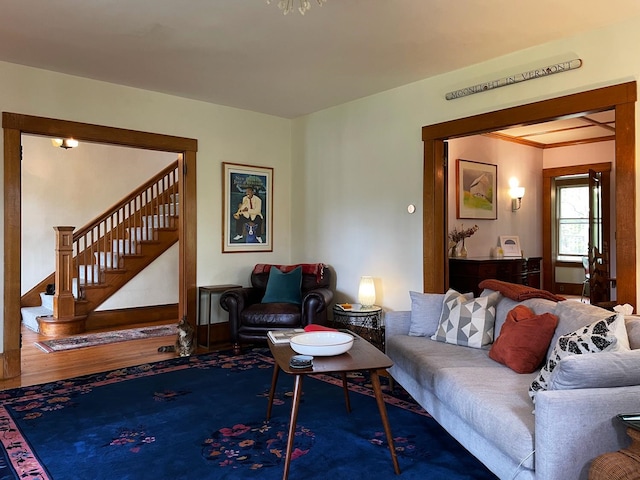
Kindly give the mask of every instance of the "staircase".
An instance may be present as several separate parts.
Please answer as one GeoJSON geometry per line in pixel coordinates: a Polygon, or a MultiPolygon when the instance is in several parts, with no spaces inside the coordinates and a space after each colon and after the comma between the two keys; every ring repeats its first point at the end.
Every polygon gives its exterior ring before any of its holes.
{"type": "Polygon", "coordinates": [[[79,333],[85,330],[86,321],[95,309],[179,240],[178,228],[179,200],[178,162],[176,161],[139,187],[122,200],[85,226],[72,233],[74,227],[56,227],[56,270],[23,296],[21,300],[23,324],[32,330],[48,335],[79,333]],[[55,295],[45,295],[44,292],[48,284],[55,284],[55,295]]]}

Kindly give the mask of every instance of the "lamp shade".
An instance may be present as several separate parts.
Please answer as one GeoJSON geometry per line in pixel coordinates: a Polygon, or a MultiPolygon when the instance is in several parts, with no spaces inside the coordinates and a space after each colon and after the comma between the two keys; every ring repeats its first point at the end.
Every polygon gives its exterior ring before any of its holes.
{"type": "Polygon", "coordinates": [[[358,300],[360,304],[364,307],[372,307],[375,303],[375,288],[373,278],[370,276],[362,276],[359,283],[358,300]]]}

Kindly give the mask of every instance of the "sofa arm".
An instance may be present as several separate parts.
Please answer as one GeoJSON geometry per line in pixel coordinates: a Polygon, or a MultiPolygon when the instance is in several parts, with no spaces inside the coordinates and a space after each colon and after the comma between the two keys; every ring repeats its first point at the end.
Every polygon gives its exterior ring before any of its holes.
{"type": "Polygon", "coordinates": [[[302,302],[302,322],[304,326],[314,323],[323,323],[326,316],[321,314],[326,311],[333,298],[333,292],[328,288],[316,288],[306,292],[303,297],[302,302]]]}
{"type": "Polygon", "coordinates": [[[535,461],[536,479],[544,480],[577,479],[587,479],[592,460],[604,453],[616,451],[629,445],[629,440],[625,433],[627,428],[615,416],[620,413],[640,412],[640,385],[627,387],[541,391],[536,394],[535,415],[535,461]]]}
{"type": "Polygon", "coordinates": [[[396,335],[406,335],[409,333],[411,317],[411,311],[391,311],[385,313],[385,335],[386,339],[396,335]]]}

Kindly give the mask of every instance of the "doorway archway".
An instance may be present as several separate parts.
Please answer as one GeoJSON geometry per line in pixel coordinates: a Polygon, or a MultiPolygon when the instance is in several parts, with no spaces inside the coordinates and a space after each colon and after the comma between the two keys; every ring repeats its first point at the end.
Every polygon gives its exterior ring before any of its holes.
{"type": "Polygon", "coordinates": [[[617,204],[624,204],[630,207],[618,210],[615,223],[617,251],[618,302],[636,305],[635,161],[635,104],[637,97],[636,81],[607,87],[442,123],[423,127],[422,134],[424,145],[423,213],[423,289],[427,292],[443,292],[448,284],[448,266],[446,262],[446,239],[445,156],[445,140],[500,130],[516,125],[527,125],[576,116],[586,113],[615,109],[616,127],[615,161],[616,165],[616,190],[614,198],[617,204]]]}
{"type": "Polygon", "coordinates": [[[179,153],[179,181],[181,186],[178,223],[179,235],[179,317],[186,317],[194,326],[196,319],[196,163],[197,140],[192,139],[54,119],[3,112],[4,148],[4,298],[2,370],[1,378],[11,378],[21,374],[20,336],[21,323],[20,314],[21,222],[21,134],[30,134],[64,138],[71,137],[83,141],[170,152],[179,153]]]}

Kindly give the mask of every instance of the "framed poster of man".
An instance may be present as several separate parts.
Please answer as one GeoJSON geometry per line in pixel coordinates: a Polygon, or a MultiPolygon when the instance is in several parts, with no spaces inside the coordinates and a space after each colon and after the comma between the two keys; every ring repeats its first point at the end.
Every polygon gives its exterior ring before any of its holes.
{"type": "Polygon", "coordinates": [[[228,163],[223,162],[223,236],[222,249],[223,253],[266,251],[273,251],[272,219],[273,191],[273,168],[228,163]]]}

